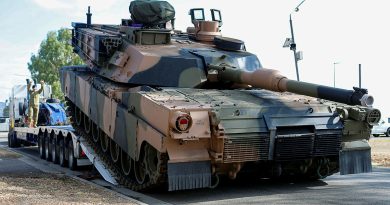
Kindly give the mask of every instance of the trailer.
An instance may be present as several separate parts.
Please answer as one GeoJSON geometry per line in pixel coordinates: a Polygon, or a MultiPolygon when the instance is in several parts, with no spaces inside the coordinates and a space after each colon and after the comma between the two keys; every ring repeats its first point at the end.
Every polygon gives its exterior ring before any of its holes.
{"type": "Polygon", "coordinates": [[[27,110],[29,98],[29,94],[27,90],[27,85],[16,85],[12,88],[9,106],[10,113],[8,139],[8,147],[15,148],[22,146],[37,146],[40,158],[74,170],[78,167],[91,165],[95,166],[96,170],[101,174],[104,179],[112,184],[117,185],[117,179],[113,176],[114,171],[110,171],[108,167],[84,138],[76,133],[72,126],[67,124],[69,124],[64,107],[59,100],[51,98],[52,90],[50,85],[45,85],[43,92],[40,95],[40,99],[38,121],[38,128],[27,127],[27,110]]]}
{"type": "Polygon", "coordinates": [[[106,181],[114,185],[118,184],[114,174],[105,164],[102,159],[100,159],[88,142],[81,136],[76,134],[72,126],[68,125],[69,126],[40,126],[36,128],[22,127],[15,127],[9,132],[8,139],[8,145],[12,148],[19,147],[23,144],[25,146],[37,146],[38,148],[40,158],[57,164],[63,167],[67,167],[73,170],[80,166],[93,165],[96,169],[106,181]]]}

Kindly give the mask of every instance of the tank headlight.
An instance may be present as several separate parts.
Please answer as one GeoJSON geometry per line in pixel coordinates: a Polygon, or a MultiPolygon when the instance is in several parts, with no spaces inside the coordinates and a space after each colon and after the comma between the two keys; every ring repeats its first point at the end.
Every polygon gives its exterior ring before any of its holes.
{"type": "Polygon", "coordinates": [[[189,127],[190,129],[191,121],[189,114],[188,116],[181,116],[178,118],[177,119],[176,123],[176,127],[179,131],[184,132],[184,131],[188,131],[189,127]]]}
{"type": "Polygon", "coordinates": [[[175,112],[173,116],[170,125],[171,123],[171,127],[180,132],[185,132],[189,130],[192,124],[192,119],[190,115],[186,113],[178,111],[179,112],[175,112]]]}

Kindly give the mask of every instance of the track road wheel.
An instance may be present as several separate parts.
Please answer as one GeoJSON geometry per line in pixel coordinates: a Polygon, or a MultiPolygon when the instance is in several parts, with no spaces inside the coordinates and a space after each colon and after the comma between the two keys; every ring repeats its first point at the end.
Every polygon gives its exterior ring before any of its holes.
{"type": "Polygon", "coordinates": [[[109,143],[110,145],[109,140],[110,140],[108,136],[103,132],[100,132],[100,143],[102,151],[106,153],[107,152],[109,148],[109,143]]]}
{"type": "Polygon", "coordinates": [[[92,123],[92,138],[95,143],[97,143],[99,140],[99,131],[100,131],[97,126],[96,124],[92,123]]]}
{"type": "Polygon", "coordinates": [[[65,156],[65,146],[64,139],[60,139],[59,142],[59,162],[60,166],[65,167],[67,166],[67,162],[65,156]]]}
{"type": "Polygon", "coordinates": [[[50,138],[49,136],[45,136],[44,139],[44,143],[45,153],[46,159],[47,161],[51,161],[51,147],[50,138]]]}
{"type": "Polygon", "coordinates": [[[69,116],[69,119],[70,123],[75,123],[75,121],[74,116],[75,112],[74,108],[75,109],[74,105],[70,102],[68,98],[66,98],[66,116],[69,116]]]}
{"type": "Polygon", "coordinates": [[[77,167],[77,160],[74,156],[74,150],[73,141],[71,140],[69,140],[68,145],[68,166],[71,170],[75,170],[77,167]]]}
{"type": "Polygon", "coordinates": [[[88,116],[87,115],[83,115],[84,117],[84,129],[87,134],[90,134],[91,132],[91,127],[92,123],[88,116]]]}
{"type": "Polygon", "coordinates": [[[145,154],[142,154],[139,159],[139,160],[134,162],[133,169],[135,181],[139,184],[144,184],[147,180],[147,172],[146,161],[144,155],[145,154]]]}
{"type": "Polygon", "coordinates": [[[42,134],[40,134],[38,140],[38,144],[39,154],[41,159],[45,159],[45,150],[44,143],[45,145],[44,140],[44,135],[42,134]]]}
{"type": "Polygon", "coordinates": [[[133,163],[134,163],[130,156],[125,152],[123,150],[121,153],[121,163],[122,173],[123,171],[124,175],[129,176],[131,175],[132,167],[133,163]]]}
{"type": "Polygon", "coordinates": [[[83,114],[81,110],[79,108],[75,107],[74,111],[75,111],[74,117],[75,115],[75,120],[76,124],[80,127],[82,127],[83,123],[83,114]]]}
{"type": "Polygon", "coordinates": [[[158,173],[158,166],[159,168],[161,163],[160,160],[160,153],[153,147],[149,144],[145,144],[144,151],[145,160],[146,164],[147,172],[151,180],[157,180],[159,174],[158,173]]]}
{"type": "Polygon", "coordinates": [[[50,148],[51,146],[51,161],[56,164],[58,164],[58,147],[56,142],[56,138],[54,136],[51,141],[50,148]]]}
{"type": "Polygon", "coordinates": [[[119,161],[120,157],[120,153],[121,149],[120,149],[119,145],[112,140],[110,140],[110,152],[111,158],[114,163],[117,163],[119,161]]]}

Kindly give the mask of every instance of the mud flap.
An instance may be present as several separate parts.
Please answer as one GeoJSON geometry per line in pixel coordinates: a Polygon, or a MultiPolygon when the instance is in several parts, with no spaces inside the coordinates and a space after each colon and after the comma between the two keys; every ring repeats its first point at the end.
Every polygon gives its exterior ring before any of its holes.
{"type": "Polygon", "coordinates": [[[172,163],[168,163],[168,179],[169,191],[201,188],[210,187],[211,185],[211,165],[210,161],[199,161],[197,162],[190,162],[172,163]]]}
{"type": "Polygon", "coordinates": [[[371,155],[371,148],[368,143],[367,141],[356,141],[352,142],[343,142],[343,147],[339,155],[340,173],[341,175],[354,174],[372,172],[371,155]]]}

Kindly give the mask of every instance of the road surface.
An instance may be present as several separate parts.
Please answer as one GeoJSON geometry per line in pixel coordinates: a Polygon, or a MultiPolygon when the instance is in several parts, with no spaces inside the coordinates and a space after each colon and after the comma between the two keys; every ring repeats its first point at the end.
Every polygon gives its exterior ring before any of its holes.
{"type": "MultiPolygon", "coordinates": [[[[153,193],[149,192],[144,193],[135,197],[141,201],[151,204],[209,204],[211,205],[222,204],[316,204],[390,204],[390,168],[383,168],[375,167],[372,173],[340,176],[336,174],[323,180],[296,183],[276,181],[265,179],[253,179],[249,181],[235,181],[225,180],[215,189],[187,190],[188,191],[169,192],[158,190],[153,193]]],[[[29,156],[33,155],[38,156],[38,152],[30,148],[18,148],[18,152],[29,156]]],[[[122,193],[126,192],[121,187],[122,193]]],[[[134,195],[130,193],[128,196],[134,195]]]]}

